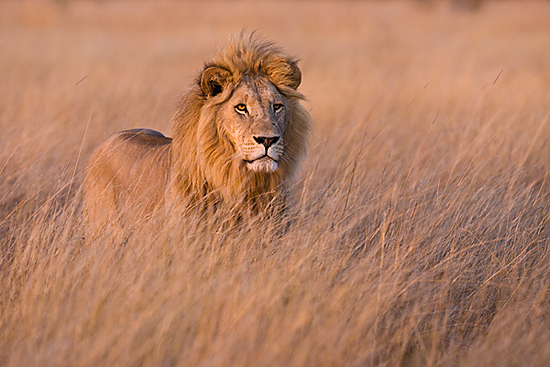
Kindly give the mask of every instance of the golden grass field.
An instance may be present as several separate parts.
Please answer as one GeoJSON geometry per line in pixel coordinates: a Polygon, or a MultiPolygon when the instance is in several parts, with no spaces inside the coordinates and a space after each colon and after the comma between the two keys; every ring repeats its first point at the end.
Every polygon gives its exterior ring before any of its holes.
{"type": "Polygon", "coordinates": [[[550,2],[487,2],[476,12],[455,11],[447,3],[381,2],[196,2],[41,1],[0,2],[0,366],[550,366],[550,126],[550,2]],[[176,228],[147,228],[131,233],[125,242],[83,239],[80,195],[83,169],[94,147],[105,137],[124,128],[149,127],[170,135],[170,121],[177,99],[218,46],[242,29],[257,30],[300,58],[306,106],[315,120],[308,157],[294,190],[287,222],[254,219],[228,232],[213,218],[183,217],[176,228]]]}

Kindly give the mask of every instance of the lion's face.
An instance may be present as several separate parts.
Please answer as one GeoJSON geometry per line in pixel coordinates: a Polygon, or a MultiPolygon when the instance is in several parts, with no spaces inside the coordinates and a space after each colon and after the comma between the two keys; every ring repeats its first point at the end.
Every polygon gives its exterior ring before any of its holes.
{"type": "Polygon", "coordinates": [[[270,173],[277,170],[284,148],[283,133],[286,128],[286,122],[285,99],[269,81],[263,78],[244,78],[233,91],[232,96],[222,105],[220,113],[222,127],[225,131],[235,150],[235,158],[241,160],[245,167],[252,171],[270,173]]]}

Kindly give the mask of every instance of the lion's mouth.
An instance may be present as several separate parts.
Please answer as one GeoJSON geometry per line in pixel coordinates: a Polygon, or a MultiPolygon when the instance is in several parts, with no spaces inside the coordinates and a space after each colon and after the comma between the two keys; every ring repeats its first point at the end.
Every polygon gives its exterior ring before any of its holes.
{"type": "Polygon", "coordinates": [[[278,167],[278,161],[267,155],[263,156],[253,160],[243,160],[246,164],[248,169],[257,172],[265,172],[270,173],[275,171],[278,167]]]}
{"type": "Polygon", "coordinates": [[[263,159],[270,160],[277,162],[277,161],[268,155],[267,154],[265,155],[260,157],[252,160],[248,160],[244,159],[245,162],[249,164],[263,159]]]}

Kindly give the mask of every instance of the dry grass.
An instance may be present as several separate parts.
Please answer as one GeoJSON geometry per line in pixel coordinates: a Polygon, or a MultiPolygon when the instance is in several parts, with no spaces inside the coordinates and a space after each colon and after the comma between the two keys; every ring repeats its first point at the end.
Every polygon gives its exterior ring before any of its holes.
{"type": "Polygon", "coordinates": [[[1,3],[0,17],[0,293],[0,365],[5,366],[448,366],[548,365],[550,361],[550,209],[547,177],[550,167],[550,3],[485,3],[478,13],[457,13],[438,3],[427,9],[408,3],[321,2],[245,3],[235,1],[198,3],[136,2],[1,3]],[[215,219],[185,218],[174,228],[136,232],[124,243],[82,241],[79,195],[83,167],[92,150],[103,137],[123,128],[147,126],[169,134],[169,122],[177,98],[217,44],[242,28],[256,28],[302,58],[303,86],[315,123],[314,136],[288,221],[259,220],[228,231],[215,219]]]}

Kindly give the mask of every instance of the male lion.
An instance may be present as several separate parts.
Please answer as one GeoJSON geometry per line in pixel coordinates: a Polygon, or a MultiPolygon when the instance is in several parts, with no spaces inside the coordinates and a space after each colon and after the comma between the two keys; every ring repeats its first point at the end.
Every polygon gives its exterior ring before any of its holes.
{"type": "Polygon", "coordinates": [[[168,138],[155,130],[137,129],[119,132],[103,141],[93,152],[86,169],[83,187],[83,205],[85,221],[92,232],[97,232],[109,224],[127,226],[147,220],[160,212],[166,212],[178,208],[186,210],[193,206],[226,206],[232,209],[254,211],[263,210],[272,202],[283,196],[305,153],[312,118],[299,102],[305,98],[296,90],[301,82],[301,72],[297,65],[297,60],[285,54],[271,42],[264,41],[255,36],[242,34],[230,42],[224,51],[218,52],[213,60],[207,63],[198,77],[181,99],[172,121],[172,138],[168,138]]]}

